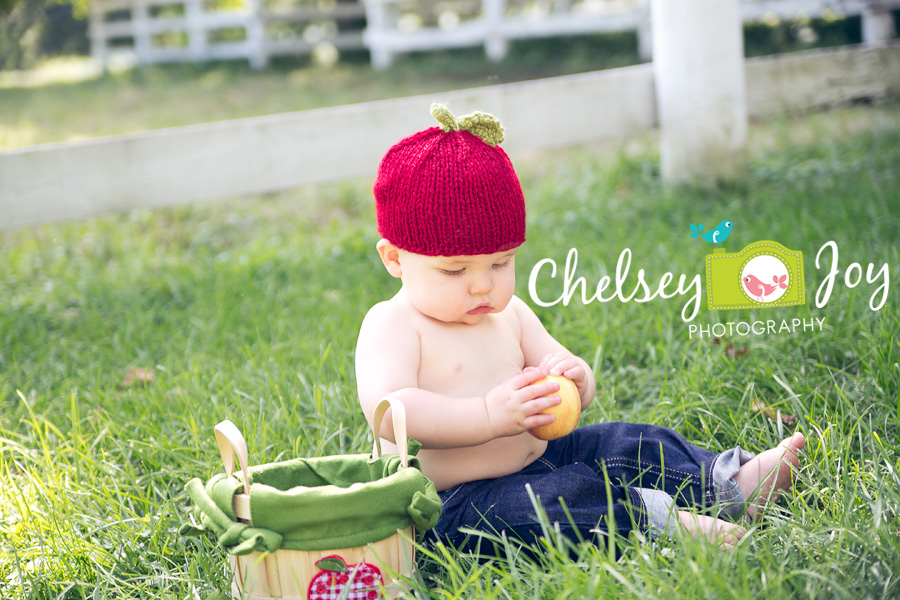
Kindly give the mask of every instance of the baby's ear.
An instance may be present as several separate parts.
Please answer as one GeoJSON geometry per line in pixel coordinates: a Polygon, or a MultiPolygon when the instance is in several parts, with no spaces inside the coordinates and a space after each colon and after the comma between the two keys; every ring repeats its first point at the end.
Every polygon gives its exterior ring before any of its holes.
{"type": "Polygon", "coordinates": [[[375,246],[387,271],[395,278],[400,278],[402,274],[402,270],[399,260],[399,248],[385,239],[381,239],[375,246]]]}

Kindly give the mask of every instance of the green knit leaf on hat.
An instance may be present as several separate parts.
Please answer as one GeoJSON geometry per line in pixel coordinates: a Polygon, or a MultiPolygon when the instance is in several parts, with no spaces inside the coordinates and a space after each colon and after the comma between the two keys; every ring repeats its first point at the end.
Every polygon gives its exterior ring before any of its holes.
{"type": "Polygon", "coordinates": [[[440,124],[442,130],[446,132],[459,130],[459,126],[454,116],[444,104],[437,103],[433,103],[430,110],[432,115],[437,119],[440,124]]]}
{"type": "Polygon", "coordinates": [[[439,122],[442,130],[447,132],[461,130],[468,131],[477,136],[492,147],[502,143],[504,136],[503,128],[499,120],[491,114],[477,111],[456,119],[446,106],[435,102],[431,107],[431,113],[439,122]]]}

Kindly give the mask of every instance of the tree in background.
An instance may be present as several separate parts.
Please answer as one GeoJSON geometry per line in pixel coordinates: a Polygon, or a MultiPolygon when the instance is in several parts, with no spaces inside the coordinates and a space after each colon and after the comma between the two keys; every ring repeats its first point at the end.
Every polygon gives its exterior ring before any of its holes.
{"type": "Polygon", "coordinates": [[[0,0],[0,70],[29,68],[39,55],[68,54],[85,54],[88,48],[86,20],[88,0],[0,0]]]}
{"type": "Polygon", "coordinates": [[[46,0],[0,0],[0,68],[4,69],[21,68],[28,63],[27,48],[28,44],[25,43],[29,34],[43,17],[46,0]]]}

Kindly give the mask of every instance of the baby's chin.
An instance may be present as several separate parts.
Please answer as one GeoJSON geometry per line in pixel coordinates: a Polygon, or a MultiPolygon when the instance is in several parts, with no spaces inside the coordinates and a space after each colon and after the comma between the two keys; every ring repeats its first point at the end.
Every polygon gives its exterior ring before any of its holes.
{"type": "Polygon", "coordinates": [[[458,322],[467,325],[475,325],[479,323],[484,320],[488,313],[486,314],[481,314],[473,315],[467,314],[457,321],[458,322]]]}

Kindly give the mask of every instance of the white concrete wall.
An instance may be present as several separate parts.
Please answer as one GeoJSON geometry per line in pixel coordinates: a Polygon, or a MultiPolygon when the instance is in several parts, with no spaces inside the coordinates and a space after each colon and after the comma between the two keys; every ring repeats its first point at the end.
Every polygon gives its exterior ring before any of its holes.
{"type": "MultiPolygon", "coordinates": [[[[546,148],[606,139],[618,139],[653,128],[657,124],[652,66],[641,66],[506,85],[202,125],[68,143],[37,146],[0,153],[0,229],[50,221],[83,218],[103,213],[219,199],[356,176],[372,177],[385,150],[402,137],[433,124],[427,109],[432,101],[446,101],[457,115],[477,109],[495,113],[506,126],[505,148],[512,152],[528,148],[546,148]]],[[[746,64],[748,113],[760,117],[838,104],[861,98],[900,98],[900,44],[873,48],[844,48],[749,60],[746,64]]]]}

